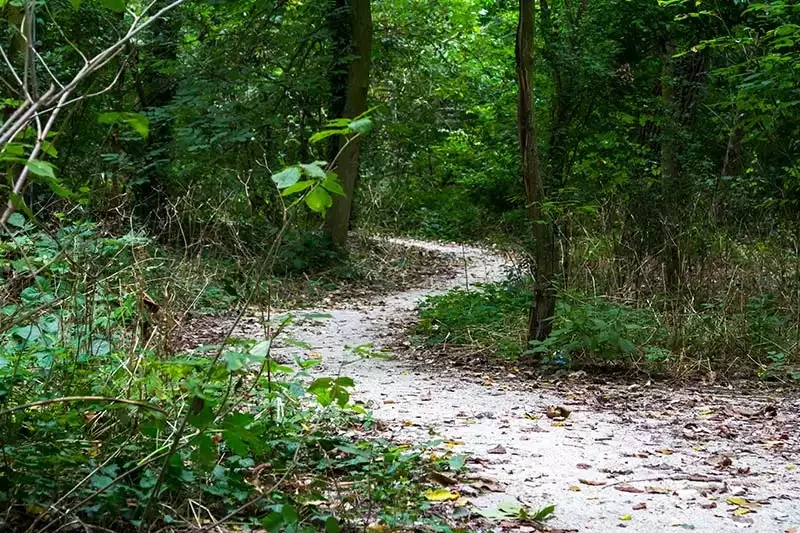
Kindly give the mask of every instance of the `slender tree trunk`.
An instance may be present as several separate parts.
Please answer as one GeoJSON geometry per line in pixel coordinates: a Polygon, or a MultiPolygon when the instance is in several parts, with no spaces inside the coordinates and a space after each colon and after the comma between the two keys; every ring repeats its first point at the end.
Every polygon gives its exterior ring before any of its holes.
{"type": "Polygon", "coordinates": [[[664,198],[662,220],[665,240],[664,253],[665,283],[669,289],[678,289],[680,281],[681,266],[678,217],[676,212],[681,184],[680,168],[677,155],[678,151],[679,121],[676,88],[675,53],[674,46],[668,42],[665,46],[662,70],[662,103],[665,118],[661,142],[661,159],[663,192],[664,198]]]}
{"type": "MultiPolygon", "coordinates": [[[[353,57],[347,68],[344,84],[336,66],[332,75],[333,93],[330,118],[339,118],[335,115],[353,118],[365,112],[367,103],[372,42],[372,22],[370,0],[335,0],[335,10],[347,14],[343,18],[333,14],[334,45],[338,48],[334,53],[353,57]],[[342,50],[338,45],[344,41],[348,45],[342,50]]],[[[335,170],[341,182],[345,195],[341,196],[335,195],[333,205],[326,214],[325,228],[334,246],[340,248],[346,245],[353,202],[353,197],[359,170],[360,139],[356,139],[348,144],[343,138],[334,143],[335,151],[331,149],[332,157],[338,156],[335,170]]]]}
{"type": "Polygon", "coordinates": [[[519,87],[518,110],[518,131],[522,173],[529,213],[533,227],[536,260],[534,299],[529,316],[528,340],[544,340],[550,335],[556,300],[555,286],[556,254],[554,233],[552,223],[543,216],[542,207],[545,197],[537,147],[534,104],[534,48],[535,26],[534,14],[535,0],[519,0],[519,19],[516,40],[516,67],[519,87]]]}

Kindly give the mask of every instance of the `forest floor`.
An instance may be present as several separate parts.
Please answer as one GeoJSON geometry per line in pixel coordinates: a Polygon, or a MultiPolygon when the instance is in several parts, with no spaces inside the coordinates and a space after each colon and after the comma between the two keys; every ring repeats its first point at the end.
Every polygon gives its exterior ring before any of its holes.
{"type": "MultiPolygon", "coordinates": [[[[752,386],[652,383],[647,380],[607,383],[577,373],[546,382],[532,370],[518,369],[512,365],[455,369],[437,360],[428,360],[400,340],[416,318],[415,310],[421,298],[457,287],[503,280],[508,262],[502,255],[481,248],[396,239],[414,254],[420,250],[448,255],[456,268],[429,277],[421,287],[354,300],[330,301],[312,311],[329,314],[329,318],[304,321],[291,327],[286,336],[307,344],[322,361],[315,374],[352,376],[357,386],[352,398],[366,406],[381,423],[385,436],[396,442],[421,442],[440,438],[442,450],[467,456],[468,473],[449,489],[468,500],[468,509],[498,515],[492,531],[534,531],[534,527],[512,519],[520,504],[533,510],[555,504],[555,514],[546,524],[553,531],[608,531],[619,528],[640,532],[692,530],[703,532],[752,531],[795,533],[800,527],[800,397],[795,393],[752,386]],[[390,359],[358,356],[351,348],[369,344],[393,352],[390,359]],[[568,409],[567,418],[558,417],[552,406],[568,409]]],[[[261,337],[258,317],[244,317],[236,336],[261,337]]],[[[288,344],[278,349],[279,359],[305,350],[288,344]]]]}

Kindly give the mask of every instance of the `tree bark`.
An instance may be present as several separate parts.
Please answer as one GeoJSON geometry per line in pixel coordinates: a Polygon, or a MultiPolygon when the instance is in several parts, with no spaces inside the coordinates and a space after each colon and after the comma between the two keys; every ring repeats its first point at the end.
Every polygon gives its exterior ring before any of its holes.
{"type": "Polygon", "coordinates": [[[519,87],[518,104],[518,133],[522,175],[535,244],[534,258],[536,263],[534,297],[529,317],[528,332],[528,340],[545,340],[551,332],[556,300],[555,284],[556,256],[554,232],[552,222],[543,216],[542,209],[545,197],[537,146],[533,80],[534,74],[535,0],[519,0],[519,18],[516,39],[516,67],[519,87]]]}
{"type": "MultiPolygon", "coordinates": [[[[340,118],[336,115],[352,119],[366,112],[372,42],[372,22],[370,0],[336,0],[331,20],[334,33],[334,46],[340,49],[333,51],[345,57],[352,57],[347,67],[345,80],[342,84],[342,74],[335,64],[331,77],[332,87],[331,118],[340,118]],[[347,43],[345,49],[340,48],[341,43],[347,43]],[[345,15],[337,17],[337,12],[345,15]]],[[[326,213],[325,228],[334,247],[342,248],[346,245],[353,202],[353,197],[359,170],[360,139],[356,138],[348,144],[345,138],[341,138],[332,144],[331,159],[337,156],[334,172],[338,174],[345,196],[334,195],[333,205],[326,213]]]]}

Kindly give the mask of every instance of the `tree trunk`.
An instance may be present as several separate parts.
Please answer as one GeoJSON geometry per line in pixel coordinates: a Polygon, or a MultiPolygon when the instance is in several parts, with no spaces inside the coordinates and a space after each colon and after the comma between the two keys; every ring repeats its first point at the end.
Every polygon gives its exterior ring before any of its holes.
{"type": "Polygon", "coordinates": [[[678,196],[681,185],[681,178],[677,154],[678,150],[679,118],[677,109],[678,105],[675,87],[676,82],[675,61],[674,57],[675,51],[671,43],[667,43],[665,47],[662,69],[662,103],[665,118],[661,142],[661,155],[662,181],[664,200],[663,205],[665,209],[663,214],[664,242],[664,267],[666,286],[670,289],[678,289],[681,276],[681,262],[678,232],[679,228],[676,210],[678,206],[678,196]]]}
{"type": "MultiPolygon", "coordinates": [[[[331,20],[333,24],[335,53],[343,57],[352,57],[347,68],[346,77],[335,66],[332,75],[332,101],[330,118],[339,118],[338,115],[349,118],[357,117],[366,111],[369,82],[372,40],[372,22],[370,0],[336,0],[331,20]],[[344,49],[340,48],[342,44],[346,45],[344,49]]],[[[341,138],[334,142],[331,159],[337,155],[335,170],[338,176],[345,194],[344,196],[335,195],[332,207],[326,212],[325,229],[335,247],[342,248],[346,245],[353,201],[353,197],[359,169],[360,140],[356,139],[348,144],[345,139],[341,138]]]]}
{"type": "Polygon", "coordinates": [[[675,59],[675,45],[668,39],[665,44],[662,68],[662,104],[664,111],[664,124],[662,132],[661,150],[662,183],[664,196],[662,217],[664,229],[665,244],[664,248],[665,282],[668,289],[679,290],[681,282],[684,260],[682,256],[680,242],[681,220],[689,199],[688,184],[684,178],[679,154],[684,153],[686,148],[685,138],[689,133],[696,114],[696,105],[705,82],[705,56],[699,54],[688,54],[675,59]]]}
{"type": "Polygon", "coordinates": [[[536,263],[534,297],[529,317],[528,332],[528,340],[544,340],[549,336],[555,311],[556,294],[555,289],[555,277],[556,255],[554,233],[552,223],[543,216],[542,207],[545,197],[538,155],[535,123],[533,78],[534,72],[534,47],[535,27],[534,16],[535,0],[519,0],[519,19],[516,40],[516,67],[519,87],[518,110],[518,131],[522,173],[529,213],[533,227],[533,235],[535,243],[535,259],[536,263]]]}

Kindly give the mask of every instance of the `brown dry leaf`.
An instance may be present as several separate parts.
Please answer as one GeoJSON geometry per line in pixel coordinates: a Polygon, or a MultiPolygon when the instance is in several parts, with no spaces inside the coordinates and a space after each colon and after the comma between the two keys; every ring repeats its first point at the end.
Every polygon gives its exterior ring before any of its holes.
{"type": "Polygon", "coordinates": [[[492,454],[506,454],[507,452],[505,448],[501,445],[498,444],[498,445],[488,450],[487,449],[487,453],[492,454]]]}
{"type": "Polygon", "coordinates": [[[586,485],[593,486],[602,486],[607,484],[607,482],[605,481],[598,481],[582,479],[579,479],[579,482],[586,485]]]}
{"type": "Polygon", "coordinates": [[[645,502],[641,502],[632,506],[632,509],[635,510],[643,510],[647,508],[647,506],[645,502]]]}
{"type": "Polygon", "coordinates": [[[580,487],[576,485],[571,485],[568,490],[574,492],[580,492],[581,490],[581,488],[580,487]]]}
{"type": "Polygon", "coordinates": [[[700,504],[700,507],[704,509],[714,509],[717,507],[717,503],[712,501],[700,504]]]}
{"type": "Polygon", "coordinates": [[[433,472],[428,475],[433,481],[443,485],[457,485],[458,481],[451,477],[439,472],[433,472]]]}
{"type": "Polygon", "coordinates": [[[583,463],[578,463],[576,466],[578,469],[587,470],[591,469],[591,465],[583,463]]]}
{"type": "Polygon", "coordinates": [[[664,455],[671,455],[675,452],[673,450],[669,449],[658,449],[660,450],[656,450],[656,452],[661,454],[664,455]]]}
{"type": "Polygon", "coordinates": [[[631,493],[644,493],[645,491],[637,487],[627,484],[621,484],[613,486],[615,489],[622,492],[631,493]]]}
{"type": "Polygon", "coordinates": [[[564,407],[552,405],[548,406],[545,413],[548,418],[555,419],[567,419],[572,412],[564,407]]]}
{"type": "Polygon", "coordinates": [[[669,495],[673,492],[671,488],[653,486],[649,486],[645,488],[647,493],[654,494],[662,494],[669,495]]]}

